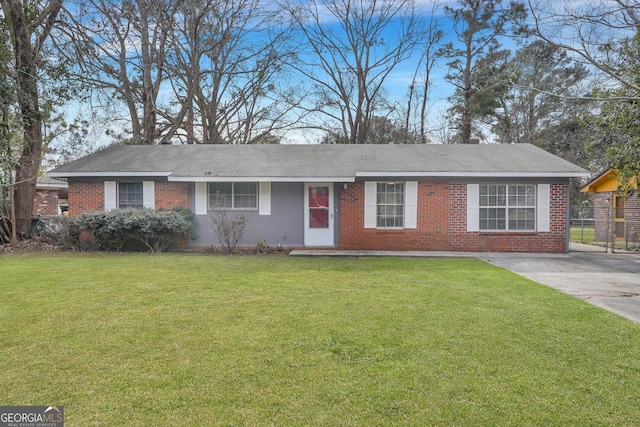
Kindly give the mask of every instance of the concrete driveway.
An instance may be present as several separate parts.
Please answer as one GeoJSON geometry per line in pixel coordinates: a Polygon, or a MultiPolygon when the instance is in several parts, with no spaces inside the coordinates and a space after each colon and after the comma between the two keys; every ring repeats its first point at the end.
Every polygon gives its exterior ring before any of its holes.
{"type": "Polygon", "coordinates": [[[586,301],[594,305],[611,311],[636,322],[640,323],[640,254],[630,254],[580,253],[574,252],[567,255],[505,254],[477,254],[478,258],[512,271],[520,275],[586,301]]]}

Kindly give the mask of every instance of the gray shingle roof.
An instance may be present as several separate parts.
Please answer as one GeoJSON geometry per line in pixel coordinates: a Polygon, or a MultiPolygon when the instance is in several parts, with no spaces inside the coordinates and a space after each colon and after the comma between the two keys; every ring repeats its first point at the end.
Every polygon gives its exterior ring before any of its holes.
{"type": "Polygon", "coordinates": [[[55,188],[64,189],[68,188],[68,182],[55,179],[48,176],[38,177],[37,178],[36,188],[55,188]]]}
{"type": "Polygon", "coordinates": [[[479,145],[199,145],[113,146],[50,171],[48,175],[56,177],[109,176],[168,176],[172,180],[214,180],[218,178],[238,178],[272,180],[321,179],[337,181],[369,176],[523,176],[567,177],[588,176],[587,171],[530,144],[483,144],[479,145]]]}

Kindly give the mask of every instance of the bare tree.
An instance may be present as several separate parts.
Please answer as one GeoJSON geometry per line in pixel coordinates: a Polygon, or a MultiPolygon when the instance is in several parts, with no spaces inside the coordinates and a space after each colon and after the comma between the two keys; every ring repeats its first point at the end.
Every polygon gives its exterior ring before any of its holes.
{"type": "Polygon", "coordinates": [[[165,69],[167,52],[172,41],[176,12],[183,0],[84,0],[69,3],[66,9],[67,37],[58,43],[61,53],[76,61],[75,77],[92,90],[91,96],[104,106],[118,106],[124,104],[129,114],[125,119],[130,128],[130,143],[155,144],[163,135],[163,128],[158,125],[158,111],[159,95],[163,84],[168,77],[165,69]]]}
{"type": "Polygon", "coordinates": [[[316,0],[306,2],[282,4],[284,8],[288,11],[300,35],[301,44],[298,56],[301,61],[296,68],[303,78],[311,82],[312,94],[304,108],[321,114],[327,124],[318,126],[324,130],[329,130],[333,127],[340,129],[339,134],[330,139],[352,143],[366,143],[370,140],[371,120],[377,115],[383,115],[390,109],[383,95],[383,86],[387,78],[397,65],[408,58],[420,40],[420,28],[413,0],[366,1],[360,0],[337,0],[325,2],[316,0]]]}
{"type": "Polygon", "coordinates": [[[501,108],[495,114],[492,130],[500,142],[509,143],[537,143],[539,135],[543,130],[557,125],[570,117],[575,117],[585,111],[585,103],[572,99],[583,94],[587,89],[581,84],[588,74],[584,66],[572,62],[565,52],[540,40],[536,41],[518,50],[509,60],[509,72],[511,77],[508,83],[508,89],[497,98],[501,108]]]}
{"type": "Polygon", "coordinates": [[[183,107],[179,113],[167,118],[174,123],[183,123],[182,129],[190,142],[199,140],[203,143],[227,143],[242,144],[270,142],[274,132],[286,130],[288,125],[283,119],[292,107],[285,100],[283,93],[287,84],[283,72],[290,55],[288,31],[277,11],[259,0],[189,0],[180,8],[179,31],[169,66],[173,74],[172,86],[175,97],[183,107]]]}
{"type": "Polygon", "coordinates": [[[608,81],[601,81],[600,85],[604,88],[620,85],[628,89],[626,94],[617,94],[616,98],[636,100],[640,97],[640,81],[637,77],[637,72],[640,61],[640,54],[633,40],[640,34],[640,2],[624,0],[595,0],[587,2],[578,2],[567,0],[528,0],[529,7],[533,23],[532,28],[533,34],[548,43],[566,51],[576,60],[599,71],[608,81]]]}
{"type": "Polygon", "coordinates": [[[147,144],[162,143],[178,138],[188,143],[250,143],[273,140],[273,131],[286,127],[282,119],[288,111],[279,91],[285,80],[278,78],[287,59],[286,28],[280,25],[277,11],[259,0],[89,0],[78,2],[67,9],[69,24],[67,55],[79,59],[76,77],[92,89],[91,100],[103,106],[115,107],[125,105],[129,116],[121,118],[130,126],[130,142],[147,144]]]}
{"type": "Polygon", "coordinates": [[[429,96],[429,92],[432,86],[431,75],[433,68],[439,56],[438,51],[438,47],[444,34],[437,21],[434,15],[438,5],[434,5],[431,12],[429,19],[425,21],[424,37],[418,42],[417,49],[420,53],[419,59],[416,66],[409,89],[405,119],[405,129],[407,141],[413,140],[414,142],[427,143],[427,116],[429,96]],[[417,131],[418,141],[411,137],[411,125],[413,117],[413,105],[414,101],[418,103],[418,108],[417,119],[418,127],[417,131]]]}
{"type": "Polygon", "coordinates": [[[640,2],[624,0],[596,0],[587,2],[528,0],[533,18],[533,33],[543,40],[565,51],[577,61],[582,63],[594,72],[590,73],[597,79],[597,89],[581,99],[601,101],[598,116],[591,121],[594,125],[591,135],[594,147],[604,150],[609,159],[608,167],[617,168],[623,189],[628,190],[634,178],[640,176],[640,129],[637,118],[640,111],[638,104],[640,100],[640,2]]]}

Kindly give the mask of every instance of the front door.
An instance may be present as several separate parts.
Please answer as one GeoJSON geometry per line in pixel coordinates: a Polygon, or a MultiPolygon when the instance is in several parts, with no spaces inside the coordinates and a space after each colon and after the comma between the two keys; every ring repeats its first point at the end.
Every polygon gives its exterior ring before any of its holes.
{"type": "Polygon", "coordinates": [[[614,231],[614,236],[616,240],[625,240],[626,236],[625,208],[625,198],[618,195],[614,193],[613,200],[613,209],[614,231]]]}
{"type": "Polygon", "coordinates": [[[305,246],[334,246],[334,223],[333,200],[333,185],[322,183],[305,183],[305,220],[304,240],[305,246]]]}

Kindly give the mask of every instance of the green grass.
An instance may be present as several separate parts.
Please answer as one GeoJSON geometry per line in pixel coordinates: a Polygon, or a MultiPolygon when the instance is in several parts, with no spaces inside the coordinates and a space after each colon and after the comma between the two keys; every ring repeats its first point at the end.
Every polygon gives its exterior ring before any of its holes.
{"type": "MultiPolygon", "coordinates": [[[[601,242],[596,241],[595,227],[591,226],[583,226],[577,225],[570,227],[570,242],[580,243],[597,246],[604,248],[608,245],[611,246],[611,242],[608,243],[600,241],[601,242]]],[[[622,239],[617,238],[613,244],[616,249],[633,250],[638,250],[640,244],[636,242],[628,242],[622,239]]]]}
{"type": "Polygon", "coordinates": [[[577,242],[581,243],[590,244],[595,242],[595,227],[591,226],[583,226],[585,227],[579,226],[570,226],[570,242],[577,242]]]}
{"type": "Polygon", "coordinates": [[[0,405],[65,405],[66,426],[229,425],[342,426],[503,425],[632,425],[640,423],[640,325],[474,259],[296,258],[282,256],[126,255],[69,254],[59,255],[0,256],[0,405]]]}

